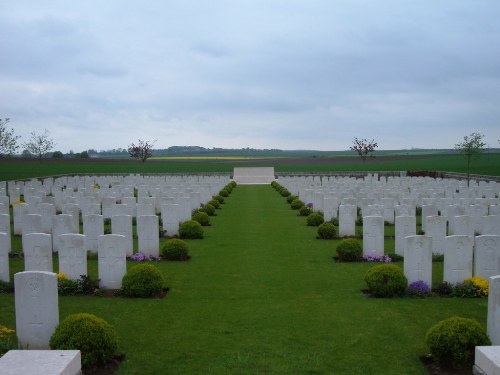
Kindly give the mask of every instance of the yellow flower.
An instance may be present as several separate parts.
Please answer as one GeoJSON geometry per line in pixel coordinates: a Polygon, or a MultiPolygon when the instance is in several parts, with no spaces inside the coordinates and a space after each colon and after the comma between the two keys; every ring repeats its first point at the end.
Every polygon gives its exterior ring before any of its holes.
{"type": "Polygon", "coordinates": [[[483,296],[488,296],[489,286],[489,285],[488,281],[484,278],[480,276],[473,276],[475,277],[466,278],[465,281],[470,281],[474,286],[480,290],[483,296]]]}
{"type": "Polygon", "coordinates": [[[20,199],[21,200],[14,201],[16,202],[11,203],[11,207],[12,206],[19,204],[22,204],[26,202],[24,201],[20,199]]]}
{"type": "Polygon", "coordinates": [[[69,278],[63,273],[58,273],[57,276],[58,279],[63,279],[67,280],[69,278]]]}
{"type": "Polygon", "coordinates": [[[5,339],[9,337],[9,336],[15,332],[15,330],[13,329],[11,329],[2,325],[0,325],[0,339],[5,339]]]}
{"type": "Polygon", "coordinates": [[[100,189],[99,183],[98,185],[97,183],[93,185],[93,188],[96,189],[100,189]]]}

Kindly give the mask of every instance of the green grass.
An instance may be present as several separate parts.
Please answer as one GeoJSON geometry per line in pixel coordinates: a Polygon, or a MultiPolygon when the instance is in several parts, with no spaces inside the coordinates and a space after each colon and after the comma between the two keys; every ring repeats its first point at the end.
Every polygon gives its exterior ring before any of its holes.
{"type": "MultiPolygon", "coordinates": [[[[81,173],[86,174],[109,173],[123,174],[182,173],[232,172],[235,167],[275,167],[275,172],[331,172],[354,171],[390,171],[425,170],[432,171],[465,172],[466,168],[466,160],[462,155],[437,153],[433,154],[401,156],[397,158],[386,156],[381,156],[370,158],[364,163],[359,158],[352,161],[346,161],[346,157],[341,156],[313,158],[302,158],[290,157],[286,158],[270,157],[264,160],[243,160],[237,156],[233,159],[216,160],[212,159],[194,161],[190,160],[150,160],[145,163],[134,161],[129,159],[119,160],[100,159],[96,160],[65,160],[43,159],[41,163],[37,160],[13,159],[0,159],[0,172],[1,180],[23,179],[37,177],[81,173]]],[[[487,153],[471,164],[471,173],[489,175],[500,176],[500,153],[487,153]]]]}
{"type": "MultiPolygon", "coordinates": [[[[88,312],[104,318],[117,329],[120,340],[119,350],[127,354],[118,374],[394,374],[426,375],[426,371],[418,356],[427,352],[424,340],[426,331],[438,321],[456,315],[475,318],[484,326],[486,321],[487,301],[482,299],[424,298],[375,299],[366,297],[360,290],[364,288],[363,275],[373,265],[366,263],[335,263],[332,259],[337,241],[315,240],[317,228],[306,226],[304,217],[298,217],[282,197],[269,186],[238,186],[212,220],[205,239],[189,241],[192,258],[189,262],[161,262],[156,264],[165,275],[170,291],[165,299],[134,299],[87,297],[63,297],[59,298],[60,320],[71,313],[88,312]]],[[[15,323],[13,296],[0,295],[0,323],[12,327],[15,323]]],[[[23,268],[21,259],[11,259],[11,273],[19,271],[23,268]]],[[[442,278],[442,263],[434,263],[433,275],[436,280],[442,278]]],[[[89,271],[94,277],[97,273],[96,260],[89,260],[89,271]]]]}

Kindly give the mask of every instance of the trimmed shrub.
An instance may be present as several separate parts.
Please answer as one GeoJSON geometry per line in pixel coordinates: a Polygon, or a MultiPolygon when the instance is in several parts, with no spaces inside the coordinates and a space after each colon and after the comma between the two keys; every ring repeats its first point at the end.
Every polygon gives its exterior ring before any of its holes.
{"type": "Polygon", "coordinates": [[[333,224],[329,222],[325,222],[318,227],[318,238],[323,239],[334,239],[336,235],[336,230],[333,224]]]}
{"type": "Polygon", "coordinates": [[[162,290],[164,281],[163,275],[156,267],[149,263],[142,263],[133,267],[128,271],[127,271],[122,280],[122,289],[125,295],[132,297],[150,297],[158,293],[162,290]]]}
{"type": "Polygon", "coordinates": [[[297,198],[291,202],[291,208],[295,210],[297,210],[304,206],[305,207],[304,203],[299,199],[297,198]]]}
{"type": "Polygon", "coordinates": [[[339,260],[346,262],[353,262],[358,261],[362,259],[362,246],[360,242],[355,239],[343,239],[337,246],[336,250],[339,260]]]}
{"type": "Polygon", "coordinates": [[[188,246],[186,242],[180,239],[169,239],[162,248],[161,253],[162,258],[169,260],[189,260],[188,250],[188,246]]]}
{"type": "Polygon", "coordinates": [[[285,188],[283,188],[280,192],[281,196],[286,197],[290,196],[292,194],[285,188]]]}
{"type": "Polygon", "coordinates": [[[313,212],[312,209],[304,205],[299,209],[299,216],[308,216],[313,212]]]}
{"type": "Polygon", "coordinates": [[[220,204],[223,204],[224,203],[224,199],[221,195],[217,195],[213,198],[216,199],[218,201],[219,201],[220,204]]]}
{"type": "Polygon", "coordinates": [[[190,220],[183,222],[179,227],[179,236],[184,239],[199,239],[203,238],[203,229],[201,225],[201,224],[196,221],[192,220],[190,220]]]}
{"type": "Polygon", "coordinates": [[[224,197],[228,197],[229,195],[229,191],[225,189],[222,189],[219,193],[220,196],[224,197]]]}
{"type": "Polygon", "coordinates": [[[206,212],[198,211],[192,216],[192,220],[199,222],[202,226],[206,226],[210,225],[210,218],[208,214],[206,212]]]}
{"type": "Polygon", "coordinates": [[[364,278],[370,292],[376,297],[391,297],[404,295],[408,284],[408,281],[400,267],[390,264],[380,264],[369,269],[366,273],[364,278]]]}
{"type": "Polygon", "coordinates": [[[211,200],[207,203],[211,205],[216,209],[220,208],[220,202],[218,200],[214,199],[211,200]]]}
{"type": "Polygon", "coordinates": [[[314,212],[307,216],[307,226],[317,226],[321,225],[324,221],[324,219],[322,215],[316,212],[314,212]]]}
{"type": "Polygon", "coordinates": [[[298,197],[294,195],[289,195],[286,199],[287,203],[291,204],[295,199],[298,199],[298,197]]]}
{"type": "Polygon", "coordinates": [[[215,207],[212,205],[208,203],[207,202],[200,210],[201,212],[205,212],[206,213],[210,216],[214,216],[215,214],[215,207]]]}
{"type": "Polygon", "coordinates": [[[445,366],[456,368],[472,367],[474,360],[475,347],[491,345],[491,342],[483,329],[477,321],[473,319],[458,317],[452,317],[441,321],[429,329],[426,335],[426,342],[434,359],[445,366]]]}
{"type": "Polygon", "coordinates": [[[82,367],[87,368],[95,364],[103,364],[112,357],[116,350],[118,345],[118,339],[115,331],[113,327],[103,319],[91,314],[85,313],[78,313],[66,317],[57,327],[50,339],[49,345],[52,350],[81,350],[81,355],[82,367]]]}

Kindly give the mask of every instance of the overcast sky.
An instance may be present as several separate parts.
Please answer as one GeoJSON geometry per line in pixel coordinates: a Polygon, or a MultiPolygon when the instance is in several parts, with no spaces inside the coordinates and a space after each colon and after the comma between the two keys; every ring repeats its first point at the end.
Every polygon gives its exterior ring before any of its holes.
{"type": "Polygon", "coordinates": [[[10,126],[27,142],[32,131],[40,133],[47,128],[60,151],[123,148],[139,139],[156,140],[156,149],[177,145],[197,145],[206,147],[338,150],[348,149],[354,137],[376,139],[380,149],[425,148],[450,148],[472,132],[482,133],[489,147],[500,147],[500,0],[421,0],[221,0],[95,1],[5,0],[0,2],[0,118],[11,118],[10,126]]]}

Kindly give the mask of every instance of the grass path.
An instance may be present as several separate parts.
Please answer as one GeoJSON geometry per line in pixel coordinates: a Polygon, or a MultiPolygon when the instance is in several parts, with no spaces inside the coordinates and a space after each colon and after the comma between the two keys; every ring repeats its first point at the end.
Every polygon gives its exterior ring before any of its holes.
{"type": "MultiPolygon", "coordinates": [[[[363,274],[373,265],[365,263],[346,264],[332,262],[335,241],[315,240],[316,228],[306,227],[304,217],[298,217],[282,197],[269,186],[260,186],[238,186],[212,220],[213,226],[207,229],[205,239],[189,242],[192,258],[190,262],[162,262],[157,264],[167,278],[167,284],[171,289],[167,297],[161,300],[84,297],[63,297],[59,299],[61,320],[70,313],[89,312],[105,318],[117,329],[120,340],[120,350],[127,354],[118,374],[166,374],[175,375],[198,374],[402,374],[423,375],[427,372],[417,357],[426,351],[424,342],[425,332],[438,321],[454,315],[477,318],[484,326],[486,318],[486,301],[470,299],[369,299],[359,291],[364,287],[363,274]]],[[[14,316],[13,296],[0,296],[0,314],[11,327],[14,316]]],[[[89,273],[96,273],[96,263],[90,261],[89,273]]]]}

